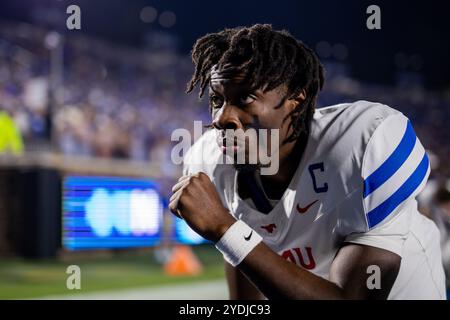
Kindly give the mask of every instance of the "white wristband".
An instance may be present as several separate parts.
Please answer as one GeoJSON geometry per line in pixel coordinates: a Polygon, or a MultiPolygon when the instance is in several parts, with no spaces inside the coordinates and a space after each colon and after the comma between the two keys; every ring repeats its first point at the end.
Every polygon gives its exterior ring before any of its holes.
{"type": "Polygon", "coordinates": [[[216,244],[216,248],[223,254],[224,259],[234,267],[241,263],[248,254],[262,241],[262,237],[254,230],[241,220],[237,220],[225,233],[221,238],[216,244]]]}

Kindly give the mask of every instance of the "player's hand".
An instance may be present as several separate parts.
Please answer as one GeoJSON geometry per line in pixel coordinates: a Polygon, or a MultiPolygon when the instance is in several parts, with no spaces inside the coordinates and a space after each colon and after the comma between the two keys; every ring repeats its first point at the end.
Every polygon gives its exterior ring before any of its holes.
{"type": "Polygon", "coordinates": [[[221,200],[213,184],[205,173],[201,172],[193,175],[182,176],[172,189],[173,194],[170,199],[169,209],[176,215],[184,219],[191,228],[199,234],[210,241],[217,242],[231,225],[236,221],[222,204],[221,200]]]}

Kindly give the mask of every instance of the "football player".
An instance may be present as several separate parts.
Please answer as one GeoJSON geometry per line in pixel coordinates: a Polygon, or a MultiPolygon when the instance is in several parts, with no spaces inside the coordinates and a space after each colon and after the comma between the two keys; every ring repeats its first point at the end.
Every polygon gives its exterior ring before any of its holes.
{"type": "MultiPolygon", "coordinates": [[[[314,52],[287,32],[273,30],[270,25],[257,24],[251,27],[240,27],[206,35],[195,43],[192,53],[195,72],[188,86],[188,93],[198,84],[201,96],[208,90],[212,119],[211,127],[192,147],[185,158],[184,174],[173,188],[169,206],[172,212],[185,220],[192,229],[213,242],[225,259],[230,298],[235,299],[281,298],[300,299],[445,299],[445,281],[439,244],[439,233],[434,223],[418,212],[415,198],[427,180],[430,170],[428,157],[409,120],[400,112],[390,107],[376,102],[360,101],[315,109],[316,100],[324,81],[323,67],[314,52]],[[279,170],[273,175],[261,175],[261,164],[227,164],[222,161],[224,152],[237,151],[242,145],[228,141],[226,131],[275,128],[279,133],[278,141],[269,141],[268,144],[278,143],[279,170]]],[[[254,142],[246,140],[245,147],[254,142]]]]}

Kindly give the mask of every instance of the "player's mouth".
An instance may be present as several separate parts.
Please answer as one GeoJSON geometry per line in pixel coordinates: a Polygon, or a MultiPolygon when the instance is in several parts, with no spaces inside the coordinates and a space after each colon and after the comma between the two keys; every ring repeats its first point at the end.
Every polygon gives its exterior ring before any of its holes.
{"type": "Polygon", "coordinates": [[[225,140],[224,138],[221,147],[222,152],[225,154],[227,153],[230,154],[230,152],[235,153],[236,153],[239,151],[240,147],[237,142],[233,142],[235,143],[232,145],[227,146],[226,138],[225,140]]]}
{"type": "Polygon", "coordinates": [[[217,144],[223,154],[230,157],[235,158],[239,155],[245,154],[244,155],[247,159],[248,151],[248,147],[249,141],[246,142],[246,138],[240,139],[237,137],[232,135],[228,136],[218,131],[217,140],[217,144]]]}
{"type": "Polygon", "coordinates": [[[222,153],[225,154],[234,154],[238,152],[239,148],[238,146],[233,146],[228,148],[224,146],[222,146],[221,149],[222,149],[222,153]]]}

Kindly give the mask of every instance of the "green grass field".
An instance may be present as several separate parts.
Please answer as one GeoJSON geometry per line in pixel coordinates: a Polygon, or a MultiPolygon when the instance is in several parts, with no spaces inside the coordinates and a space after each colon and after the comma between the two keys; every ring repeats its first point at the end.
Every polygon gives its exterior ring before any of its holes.
{"type": "Polygon", "coordinates": [[[204,245],[192,249],[203,265],[203,273],[197,276],[169,276],[164,273],[162,266],[158,264],[151,253],[120,252],[108,257],[93,257],[63,261],[57,259],[41,261],[27,260],[16,258],[0,259],[0,299],[35,298],[51,295],[58,295],[73,294],[75,290],[67,290],[66,285],[67,276],[66,269],[71,264],[77,264],[81,270],[81,288],[83,293],[107,290],[155,286],[173,283],[184,283],[224,278],[223,258],[213,247],[204,245]]]}

